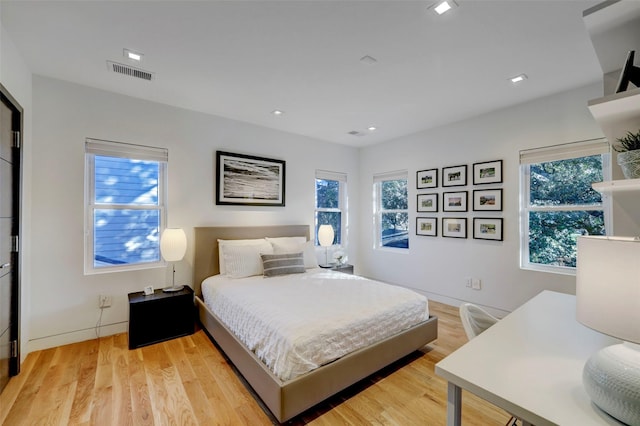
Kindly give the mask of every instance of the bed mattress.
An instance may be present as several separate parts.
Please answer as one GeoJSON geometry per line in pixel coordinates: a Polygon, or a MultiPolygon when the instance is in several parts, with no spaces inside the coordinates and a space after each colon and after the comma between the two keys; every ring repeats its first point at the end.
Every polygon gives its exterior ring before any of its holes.
{"type": "Polygon", "coordinates": [[[235,280],[219,274],[208,278],[202,283],[202,293],[205,304],[280,380],[286,381],[399,332],[429,318],[427,298],[408,289],[334,271],[322,269],[311,269],[304,273],[265,278],[259,275],[235,280]]]}

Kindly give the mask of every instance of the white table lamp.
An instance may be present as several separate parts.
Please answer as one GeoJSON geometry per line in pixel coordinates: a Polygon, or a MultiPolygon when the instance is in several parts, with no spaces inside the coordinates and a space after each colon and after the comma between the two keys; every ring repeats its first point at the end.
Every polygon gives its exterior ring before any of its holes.
{"type": "Polygon", "coordinates": [[[640,239],[620,237],[578,237],[576,286],[577,307],[577,321],[595,330],[622,340],[622,344],[606,347],[592,355],[585,365],[583,372],[583,381],[585,389],[594,403],[611,416],[629,425],[640,425],[640,239]]]}
{"type": "Polygon", "coordinates": [[[321,247],[325,247],[325,265],[321,266],[327,267],[329,266],[328,259],[328,247],[332,245],[334,240],[334,231],[332,225],[325,224],[320,226],[318,230],[318,241],[321,247]]]}
{"type": "Polygon", "coordinates": [[[175,283],[175,262],[181,261],[186,253],[187,245],[186,233],[180,228],[166,228],[162,234],[160,244],[160,251],[165,261],[172,262],[173,268],[172,286],[164,288],[163,291],[168,292],[175,292],[183,289],[184,285],[176,286],[175,283]]]}

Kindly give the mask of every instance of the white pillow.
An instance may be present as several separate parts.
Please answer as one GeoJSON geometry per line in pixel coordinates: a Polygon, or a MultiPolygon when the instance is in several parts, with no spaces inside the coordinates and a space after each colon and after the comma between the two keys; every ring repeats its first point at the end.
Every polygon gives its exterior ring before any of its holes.
{"type": "Polygon", "coordinates": [[[220,274],[226,274],[226,267],[225,263],[224,254],[225,248],[230,246],[253,245],[258,245],[262,244],[266,241],[263,237],[259,239],[246,239],[230,240],[226,240],[218,239],[219,257],[219,268],[220,274]]]}
{"type": "Polygon", "coordinates": [[[263,274],[263,264],[261,254],[273,254],[273,249],[270,243],[264,241],[258,245],[229,245],[224,248],[224,262],[226,266],[226,275],[232,278],[241,278],[263,274]]]}
{"type": "Polygon", "coordinates": [[[270,242],[272,243],[287,244],[301,244],[306,242],[307,238],[303,236],[298,236],[294,237],[266,237],[265,239],[270,242]]]}
{"type": "Polygon", "coordinates": [[[266,238],[266,240],[270,242],[273,247],[273,252],[277,254],[303,252],[305,268],[319,268],[313,241],[306,241],[306,237],[284,237],[282,238],[266,238]]]}

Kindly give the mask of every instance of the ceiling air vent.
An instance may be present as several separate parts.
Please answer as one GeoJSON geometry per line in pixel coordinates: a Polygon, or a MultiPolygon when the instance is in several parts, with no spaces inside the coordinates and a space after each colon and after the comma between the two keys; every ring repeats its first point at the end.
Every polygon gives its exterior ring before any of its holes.
{"type": "Polygon", "coordinates": [[[127,65],[114,62],[111,61],[107,61],[107,66],[110,71],[145,80],[150,81],[154,79],[154,73],[140,69],[127,65]]]}

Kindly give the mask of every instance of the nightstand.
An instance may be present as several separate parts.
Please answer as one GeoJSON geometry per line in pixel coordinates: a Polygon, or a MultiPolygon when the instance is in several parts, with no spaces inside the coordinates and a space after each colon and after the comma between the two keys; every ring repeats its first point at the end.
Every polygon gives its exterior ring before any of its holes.
{"type": "Polygon", "coordinates": [[[194,291],[186,285],[182,290],[174,292],[164,292],[160,288],[150,295],[146,295],[142,292],[128,293],[129,303],[129,349],[132,349],[194,333],[195,319],[194,291]]]}
{"type": "Polygon", "coordinates": [[[353,275],[354,271],[354,266],[350,264],[343,264],[341,265],[336,265],[331,268],[332,270],[344,273],[353,275]]]}

